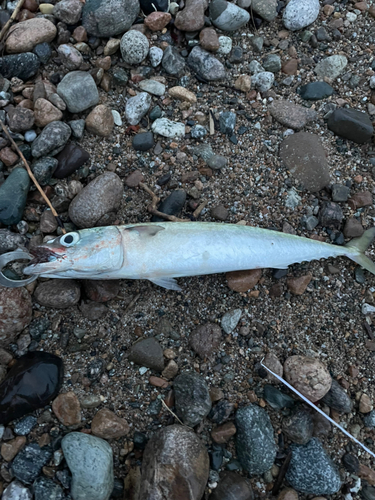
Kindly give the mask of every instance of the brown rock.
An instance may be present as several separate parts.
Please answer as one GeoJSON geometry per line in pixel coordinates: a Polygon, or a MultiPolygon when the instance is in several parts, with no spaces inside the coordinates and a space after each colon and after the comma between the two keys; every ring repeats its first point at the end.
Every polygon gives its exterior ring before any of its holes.
{"type": "Polygon", "coordinates": [[[24,436],[17,436],[16,438],[11,440],[12,441],[4,442],[1,446],[1,457],[8,462],[12,461],[21,449],[25,446],[26,442],[26,437],[24,436]]]}
{"type": "Polygon", "coordinates": [[[347,219],[343,232],[345,237],[348,238],[360,237],[363,234],[364,230],[361,223],[358,219],[357,219],[353,217],[347,219]]]}
{"type": "Polygon", "coordinates": [[[298,494],[294,489],[290,488],[285,488],[285,489],[281,491],[277,498],[277,500],[298,500],[298,494]]]}
{"type": "Polygon", "coordinates": [[[169,382],[159,377],[154,376],[150,376],[149,379],[149,383],[154,386],[157,387],[162,388],[166,388],[169,386],[169,382]]]}
{"type": "Polygon", "coordinates": [[[129,430],[129,426],[127,422],[108,409],[104,408],[104,409],[98,411],[94,417],[92,421],[91,428],[93,434],[98,437],[105,439],[116,439],[124,436],[128,434],[129,430]]]}
{"type": "Polygon", "coordinates": [[[36,18],[38,17],[13,25],[9,30],[5,45],[6,51],[10,54],[26,52],[31,52],[36,45],[46,42],[50,42],[56,37],[57,30],[54,24],[50,21],[44,18],[36,18]]]}
{"type": "Polygon", "coordinates": [[[53,121],[60,121],[63,115],[61,111],[57,108],[49,101],[43,98],[38,98],[34,104],[35,124],[39,127],[43,128],[48,124],[53,121]]]}
{"type": "Polygon", "coordinates": [[[112,86],[112,78],[110,74],[106,73],[105,73],[102,78],[100,83],[100,87],[106,92],[108,93],[111,90],[112,86]]]}
{"type": "Polygon", "coordinates": [[[36,12],[38,9],[39,5],[37,1],[35,0],[25,0],[23,4],[23,8],[28,10],[31,12],[36,12]]]}
{"type": "Polygon", "coordinates": [[[231,472],[226,471],[220,480],[218,486],[214,490],[210,496],[208,500],[254,500],[254,495],[252,489],[251,484],[249,479],[241,476],[237,473],[231,472]]]}
{"type": "Polygon", "coordinates": [[[224,444],[228,442],[233,435],[235,435],[236,431],[236,427],[232,421],[223,424],[217,427],[211,431],[211,436],[213,440],[214,441],[219,444],[224,444]]]}
{"type": "Polygon", "coordinates": [[[125,184],[129,187],[133,188],[138,187],[140,182],[143,182],[144,178],[144,177],[141,171],[140,170],[136,170],[130,174],[125,180],[125,184]]]}
{"type": "Polygon", "coordinates": [[[201,30],[204,26],[204,13],[207,8],[208,4],[208,0],[186,0],[185,4],[185,8],[177,13],[175,20],[175,25],[177,29],[188,32],[201,30]]]}
{"type": "Polygon", "coordinates": [[[202,30],[199,35],[199,41],[202,48],[206,50],[211,52],[215,52],[219,49],[220,45],[218,36],[215,30],[216,29],[210,28],[212,27],[207,27],[202,30]]]}
{"type": "Polygon", "coordinates": [[[83,280],[83,285],[85,293],[90,300],[97,302],[106,302],[112,299],[118,295],[120,287],[120,283],[119,280],[83,280]]]}
{"type": "Polygon", "coordinates": [[[371,16],[371,17],[375,18],[375,5],[373,4],[372,4],[369,9],[368,11],[371,16]]]}
{"type": "Polygon", "coordinates": [[[57,223],[56,219],[49,208],[42,213],[40,220],[40,229],[43,233],[48,234],[50,234],[54,232],[57,228],[57,223]]]}
{"type": "Polygon", "coordinates": [[[0,287],[0,344],[3,348],[15,341],[16,337],[22,330],[28,326],[32,318],[32,303],[31,298],[26,289],[22,287],[18,288],[10,288],[0,287]]]}
{"type": "Polygon", "coordinates": [[[170,360],[167,364],[167,365],[162,372],[162,376],[167,379],[170,380],[174,378],[177,375],[178,371],[178,367],[177,363],[173,360],[170,360]]]}
{"type": "Polygon", "coordinates": [[[34,104],[32,103],[34,102],[29,99],[24,99],[18,104],[17,108],[23,108],[33,110],[34,104]]]}
{"type": "Polygon", "coordinates": [[[35,17],[35,13],[33,13],[26,9],[22,9],[19,13],[17,17],[18,22],[22,22],[35,17]]]}
{"type": "Polygon", "coordinates": [[[88,38],[86,29],[82,26],[77,26],[79,27],[75,28],[72,34],[73,38],[78,42],[87,42],[88,38]]]}
{"type": "Polygon", "coordinates": [[[194,93],[181,86],[174,86],[176,87],[171,87],[168,92],[171,97],[185,101],[191,103],[196,103],[197,99],[194,93]]]}
{"type": "Polygon", "coordinates": [[[6,166],[10,167],[14,165],[19,159],[18,155],[15,153],[13,151],[10,147],[6,147],[0,150],[0,159],[6,166]]]}
{"type": "Polygon", "coordinates": [[[13,357],[9,352],[2,348],[0,348],[0,364],[5,366],[7,365],[12,361],[13,357]]]}
{"type": "Polygon", "coordinates": [[[246,292],[251,289],[254,288],[259,281],[262,275],[262,269],[252,269],[254,270],[242,271],[238,271],[230,272],[226,273],[227,284],[230,289],[237,292],[246,292]]]}
{"type": "Polygon", "coordinates": [[[218,206],[211,208],[210,212],[212,217],[217,220],[225,221],[228,217],[229,213],[227,209],[223,206],[225,205],[218,205],[218,206]]]}
{"type": "Polygon", "coordinates": [[[141,484],[139,497],[148,500],[152,498],[160,498],[184,500],[202,500],[209,473],[209,458],[206,448],[196,434],[185,426],[173,425],[160,429],[152,436],[147,445],[143,455],[141,484]]]}
{"type": "Polygon", "coordinates": [[[81,421],[81,409],[79,401],[75,393],[70,391],[70,392],[59,394],[52,404],[52,408],[54,413],[61,423],[66,426],[77,426],[81,421]]]}
{"type": "Polygon", "coordinates": [[[108,71],[111,67],[111,60],[110,56],[106,56],[103,58],[97,59],[95,63],[96,66],[101,68],[106,71],[108,71]]]}
{"type": "Polygon", "coordinates": [[[15,108],[11,108],[8,112],[8,123],[11,130],[15,132],[23,132],[31,129],[34,124],[34,113],[29,109],[22,107],[15,108]]]}
{"type": "Polygon", "coordinates": [[[305,291],[313,276],[309,275],[305,275],[297,278],[291,278],[287,280],[287,285],[290,292],[294,295],[302,295],[305,291]]]}
{"type": "Polygon", "coordinates": [[[363,464],[359,464],[358,478],[359,477],[367,481],[370,485],[374,486],[375,484],[375,471],[363,464]]]}
{"type": "Polygon", "coordinates": [[[161,12],[155,11],[150,14],[144,19],[144,23],[147,28],[152,31],[159,31],[163,30],[164,26],[165,28],[171,20],[172,17],[171,14],[165,12],[161,12]]]}
{"type": "Polygon", "coordinates": [[[281,283],[277,283],[273,285],[272,285],[269,291],[269,296],[272,298],[277,298],[282,296],[283,292],[283,286],[281,283]]]}
{"type": "Polygon", "coordinates": [[[284,364],[284,371],[285,379],[296,389],[313,402],[320,400],[328,392],[331,387],[332,381],[331,377],[325,365],[315,358],[308,358],[310,357],[296,355],[288,358],[287,359],[284,364]]]}
{"type": "Polygon", "coordinates": [[[234,87],[238,90],[242,91],[243,92],[249,92],[251,88],[251,77],[248,75],[243,74],[245,75],[240,75],[236,80],[234,84],[234,87]]]}
{"type": "Polygon", "coordinates": [[[373,410],[373,405],[368,395],[364,393],[361,396],[359,403],[359,411],[364,414],[368,413],[373,410]]]}
{"type": "Polygon", "coordinates": [[[364,12],[368,10],[368,6],[366,2],[365,1],[361,1],[354,4],[354,8],[360,10],[362,12],[364,12]]]}
{"type": "Polygon", "coordinates": [[[205,359],[206,357],[211,358],[215,356],[215,354],[221,343],[222,337],[222,331],[219,325],[212,323],[207,323],[200,326],[194,331],[190,334],[189,339],[189,344],[192,349],[196,352],[201,359],[205,359]]]}
{"type": "Polygon", "coordinates": [[[108,56],[112,55],[116,53],[120,46],[120,41],[119,39],[111,38],[107,43],[104,48],[104,56],[108,56]]]}
{"type": "MultiPolygon", "coordinates": [[[[276,355],[271,352],[269,352],[266,356],[263,363],[266,366],[273,372],[281,377],[283,376],[283,367],[276,355]]],[[[272,374],[268,373],[267,377],[269,381],[273,382],[274,383],[279,383],[279,380],[275,377],[272,374]]]]}
{"type": "Polygon", "coordinates": [[[291,59],[283,63],[281,70],[284,74],[290,75],[294,75],[297,74],[298,67],[298,63],[297,59],[291,59]]]}
{"type": "Polygon", "coordinates": [[[109,136],[112,132],[114,125],[114,121],[113,116],[110,109],[104,105],[97,105],[86,118],[86,127],[88,131],[94,134],[105,137],[109,136]]]}
{"type": "Polygon", "coordinates": [[[359,192],[352,196],[349,201],[353,204],[355,209],[371,205],[373,204],[373,199],[372,194],[368,191],[362,191],[364,192],[359,192]]]}
{"type": "Polygon", "coordinates": [[[272,117],[277,121],[283,125],[287,127],[291,128],[295,130],[299,130],[303,128],[307,123],[316,119],[317,115],[315,111],[293,103],[289,101],[285,100],[274,100],[269,107],[269,111],[272,117]]]}
{"type": "Polygon", "coordinates": [[[333,6],[334,5],[328,5],[328,4],[324,6],[323,9],[324,14],[328,17],[333,14],[334,10],[335,10],[333,6]]]}
{"type": "Polygon", "coordinates": [[[218,401],[224,398],[224,393],[222,390],[222,389],[215,387],[211,387],[209,391],[211,401],[214,402],[218,401]]]}
{"type": "Polygon", "coordinates": [[[34,293],[35,300],[41,305],[54,308],[63,309],[71,307],[79,302],[80,298],[80,286],[77,281],[68,279],[64,280],[56,279],[52,279],[42,283],[40,283],[37,287],[34,293]]]}

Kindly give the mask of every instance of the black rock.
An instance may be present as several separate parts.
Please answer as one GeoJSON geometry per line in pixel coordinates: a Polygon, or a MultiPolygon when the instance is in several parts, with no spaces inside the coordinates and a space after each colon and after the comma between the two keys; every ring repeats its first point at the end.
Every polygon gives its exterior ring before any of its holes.
{"type": "Polygon", "coordinates": [[[150,337],[141,340],[135,343],[131,346],[128,358],[130,362],[131,361],[139,365],[147,367],[160,372],[164,369],[164,362],[163,351],[158,341],[154,337],[150,337]]]}
{"type": "Polygon", "coordinates": [[[330,495],[339,491],[341,487],[340,473],[338,468],[329,456],[318,439],[313,438],[305,445],[301,445],[295,444],[291,445],[292,457],[286,474],[286,478],[292,488],[299,492],[318,496],[325,495],[330,495]]]}
{"type": "Polygon", "coordinates": [[[29,333],[32,339],[37,341],[41,341],[41,337],[50,327],[50,321],[46,318],[36,318],[30,323],[29,328],[29,333]]]}
{"type": "Polygon", "coordinates": [[[56,397],[62,384],[63,376],[63,363],[60,358],[46,352],[39,351],[35,352],[30,352],[19,358],[12,367],[5,379],[0,385],[0,423],[5,425],[16,418],[20,418],[30,412],[43,407],[56,397]]]}
{"type": "Polygon", "coordinates": [[[152,0],[140,0],[140,5],[141,9],[145,15],[151,14],[151,13],[155,11],[155,7],[157,11],[165,12],[168,12],[168,6],[169,8],[168,0],[156,0],[155,2],[152,0]]]}
{"type": "Polygon", "coordinates": [[[17,77],[25,81],[27,80],[36,74],[40,66],[40,61],[37,55],[29,52],[19,54],[11,55],[0,57],[0,74],[5,78],[10,79],[14,77],[17,77]]]}
{"type": "Polygon", "coordinates": [[[147,436],[145,434],[138,431],[135,431],[134,433],[133,440],[135,448],[140,450],[144,450],[147,444],[148,440],[147,436]]]}
{"type": "Polygon", "coordinates": [[[234,408],[234,407],[233,403],[232,403],[227,400],[223,399],[218,402],[212,409],[207,417],[215,423],[220,425],[228,419],[234,408]]]}
{"type": "Polygon", "coordinates": [[[224,454],[224,450],[222,446],[215,444],[212,447],[211,451],[209,453],[211,468],[212,469],[216,471],[217,471],[221,468],[223,460],[224,454]]]}
{"type": "Polygon", "coordinates": [[[105,363],[103,359],[101,358],[97,358],[92,361],[89,364],[87,368],[87,376],[91,381],[95,381],[99,380],[105,369],[105,363]]]}
{"type": "Polygon", "coordinates": [[[30,484],[34,482],[36,478],[40,475],[43,466],[44,466],[49,462],[52,457],[52,450],[48,447],[40,448],[38,444],[32,443],[25,446],[16,456],[12,464],[12,470],[15,477],[19,480],[26,484],[30,484]]]}
{"type": "Polygon", "coordinates": [[[354,109],[338,108],[329,116],[327,123],[328,128],[337,135],[345,138],[360,144],[370,141],[374,132],[373,126],[370,118],[368,114],[354,109]]]}
{"type": "Polygon", "coordinates": [[[34,500],[62,500],[66,497],[64,497],[63,489],[51,479],[41,476],[35,480],[33,485],[34,495],[34,500]]]}
{"type": "Polygon", "coordinates": [[[359,470],[359,461],[357,457],[351,454],[347,453],[342,457],[342,462],[346,470],[350,473],[352,473],[357,474],[359,470]]]}
{"type": "Polygon", "coordinates": [[[353,404],[351,400],[348,395],[339,383],[333,378],[331,387],[327,394],[323,397],[321,401],[334,410],[341,413],[349,413],[352,409],[353,404]]]}
{"type": "Polygon", "coordinates": [[[237,64],[243,62],[243,51],[242,47],[238,46],[234,46],[236,47],[233,47],[232,51],[229,57],[229,62],[235,64],[237,64]]]}
{"type": "Polygon", "coordinates": [[[268,384],[264,386],[264,398],[268,403],[271,407],[277,410],[282,409],[286,407],[291,409],[295,405],[296,401],[293,398],[271,385],[268,384]]]}
{"type": "Polygon", "coordinates": [[[72,174],[77,170],[85,163],[91,158],[88,152],[73,142],[69,142],[64,148],[57,156],[56,158],[58,161],[58,165],[53,173],[53,177],[60,179],[66,178],[72,174]]]}
{"type": "Polygon", "coordinates": [[[318,100],[323,99],[330,96],[334,93],[334,90],[327,82],[311,82],[299,88],[299,93],[302,99],[307,100],[318,100]]]}
{"type": "Polygon", "coordinates": [[[335,202],[346,202],[349,196],[350,192],[350,188],[346,186],[339,184],[334,184],[332,187],[332,200],[335,202]]]}
{"type": "Polygon", "coordinates": [[[278,280],[288,275],[288,269],[273,269],[272,272],[273,279],[274,278],[278,280]]]}
{"type": "Polygon", "coordinates": [[[338,204],[331,202],[324,202],[320,211],[319,212],[319,218],[320,224],[324,227],[335,229],[339,229],[341,225],[343,218],[343,212],[341,208],[338,204]]]}
{"type": "Polygon", "coordinates": [[[27,171],[23,168],[15,168],[0,187],[0,223],[6,225],[17,224],[22,218],[27,199],[30,183],[30,179],[27,171]]]}
{"type": "Polygon", "coordinates": [[[313,420],[310,411],[302,407],[299,407],[288,417],[283,420],[282,427],[283,432],[287,435],[290,440],[296,443],[301,444],[305,444],[312,438],[314,426],[313,420]]]}
{"type": "Polygon", "coordinates": [[[151,132],[142,132],[144,133],[139,133],[134,136],[132,141],[132,145],[135,150],[140,151],[147,151],[153,147],[154,146],[154,142],[153,133],[151,132]]]}
{"type": "Polygon", "coordinates": [[[236,114],[232,112],[222,112],[219,117],[220,131],[225,134],[230,136],[233,134],[236,123],[236,114]]]}
{"type": "Polygon", "coordinates": [[[31,431],[37,424],[37,418],[33,416],[30,415],[25,417],[19,421],[15,423],[14,428],[14,432],[15,434],[20,436],[24,436],[28,435],[31,431]]]}
{"type": "Polygon", "coordinates": [[[34,54],[36,54],[42,64],[47,64],[52,54],[52,50],[49,44],[45,42],[39,44],[35,46],[33,50],[34,54]]]}
{"type": "Polygon", "coordinates": [[[370,428],[374,428],[375,426],[375,410],[373,410],[364,416],[363,421],[366,427],[370,428]]]}
{"type": "Polygon", "coordinates": [[[48,184],[52,176],[53,172],[58,166],[58,160],[54,158],[50,157],[44,157],[35,161],[31,166],[33,173],[40,185],[44,186],[44,185],[48,184]]]}
{"type": "MultiPolygon", "coordinates": [[[[182,190],[175,190],[163,201],[161,203],[158,208],[159,211],[168,215],[178,216],[183,208],[185,204],[186,200],[186,192],[182,190]]],[[[157,216],[153,216],[151,220],[153,222],[165,222],[165,220],[157,216]]]]}
{"type": "Polygon", "coordinates": [[[231,472],[225,472],[218,485],[209,497],[209,500],[253,500],[254,497],[250,481],[246,478],[243,477],[238,474],[231,472]]]}
{"type": "Polygon", "coordinates": [[[163,69],[169,74],[173,76],[181,76],[184,70],[185,66],[185,61],[179,53],[176,48],[175,48],[170,45],[164,50],[162,64],[163,69]]]}
{"type": "Polygon", "coordinates": [[[182,420],[184,424],[193,427],[197,425],[207,416],[211,409],[211,401],[207,384],[204,378],[195,372],[187,372],[181,374],[175,378],[174,383],[175,399],[176,415],[182,420]]]}

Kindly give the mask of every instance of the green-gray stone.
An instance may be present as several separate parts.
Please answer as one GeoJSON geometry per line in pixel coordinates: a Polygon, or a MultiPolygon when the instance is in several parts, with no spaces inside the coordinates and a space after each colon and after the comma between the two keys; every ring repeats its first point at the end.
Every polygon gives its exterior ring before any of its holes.
{"type": "Polygon", "coordinates": [[[323,81],[318,81],[314,82],[311,82],[299,88],[299,93],[302,99],[307,100],[318,100],[323,99],[332,95],[334,90],[329,84],[323,81]]]}
{"type": "Polygon", "coordinates": [[[30,185],[30,181],[28,173],[24,168],[15,168],[11,173],[6,180],[0,187],[0,222],[6,225],[18,224],[22,218],[30,185]]]}
{"type": "Polygon", "coordinates": [[[269,22],[274,20],[277,15],[277,0],[252,0],[252,4],[251,6],[253,11],[265,20],[269,22]]]}
{"type": "Polygon", "coordinates": [[[48,184],[51,178],[54,171],[58,165],[58,161],[56,158],[48,157],[44,157],[34,162],[32,166],[32,170],[36,178],[40,185],[44,185],[48,184]]]}

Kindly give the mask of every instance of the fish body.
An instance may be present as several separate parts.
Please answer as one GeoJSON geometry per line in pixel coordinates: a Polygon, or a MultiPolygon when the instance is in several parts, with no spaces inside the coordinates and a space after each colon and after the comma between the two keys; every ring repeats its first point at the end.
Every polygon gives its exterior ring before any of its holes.
{"type": "Polygon", "coordinates": [[[240,225],[197,222],[180,223],[160,222],[156,223],[136,224],[85,229],[66,234],[36,248],[34,252],[35,258],[23,271],[27,274],[37,274],[43,277],[89,279],[146,279],[170,289],[179,289],[174,278],[262,268],[278,268],[283,269],[294,263],[332,257],[345,256],[355,261],[375,274],[375,264],[363,254],[375,235],[375,228],[368,229],[362,237],[351,241],[347,246],[337,246],[314,240],[270,230],[240,225]]]}

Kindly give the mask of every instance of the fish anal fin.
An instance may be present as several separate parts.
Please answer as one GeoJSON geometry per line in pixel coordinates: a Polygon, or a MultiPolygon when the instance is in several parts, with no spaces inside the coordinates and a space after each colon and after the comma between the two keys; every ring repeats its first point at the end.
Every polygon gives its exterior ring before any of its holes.
{"type": "Polygon", "coordinates": [[[164,278],[160,277],[158,278],[149,278],[149,282],[150,281],[155,284],[166,289],[178,291],[181,291],[181,289],[174,278],[170,278],[166,277],[164,278]]]}
{"type": "Polygon", "coordinates": [[[126,227],[126,231],[132,231],[136,232],[141,236],[147,236],[151,237],[154,236],[160,231],[164,230],[165,228],[161,226],[156,225],[149,224],[151,225],[146,225],[134,226],[127,228],[126,227]]]}

